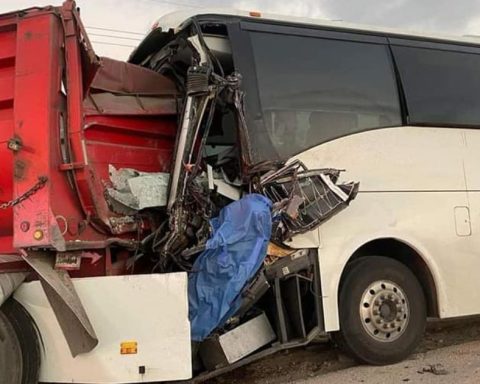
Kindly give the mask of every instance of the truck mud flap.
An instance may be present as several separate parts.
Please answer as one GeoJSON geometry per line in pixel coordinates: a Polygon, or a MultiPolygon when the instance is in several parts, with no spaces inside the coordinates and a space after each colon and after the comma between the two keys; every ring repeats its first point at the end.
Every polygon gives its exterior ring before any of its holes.
{"type": "Polygon", "coordinates": [[[29,252],[23,258],[39,276],[40,281],[65,337],[73,357],[83,353],[89,352],[95,348],[98,343],[98,339],[84,308],[77,294],[70,278],[66,271],[58,270],[54,270],[54,256],[46,252],[29,252]]]}

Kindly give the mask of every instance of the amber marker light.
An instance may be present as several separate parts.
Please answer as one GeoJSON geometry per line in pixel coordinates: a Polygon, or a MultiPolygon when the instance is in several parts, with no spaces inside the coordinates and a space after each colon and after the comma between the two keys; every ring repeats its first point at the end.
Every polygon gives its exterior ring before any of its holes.
{"type": "Polygon", "coordinates": [[[133,354],[137,354],[138,350],[138,346],[136,341],[126,341],[120,343],[120,354],[123,355],[133,354]]]}

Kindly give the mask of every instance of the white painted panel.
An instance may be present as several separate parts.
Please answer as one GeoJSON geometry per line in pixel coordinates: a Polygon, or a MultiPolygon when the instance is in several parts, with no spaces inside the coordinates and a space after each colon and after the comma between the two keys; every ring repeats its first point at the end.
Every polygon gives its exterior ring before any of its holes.
{"type": "Polygon", "coordinates": [[[74,279],[74,285],[90,319],[99,339],[99,344],[92,352],[72,358],[64,337],[41,286],[37,281],[20,286],[14,297],[22,303],[34,319],[41,333],[45,349],[41,369],[41,382],[96,383],[94,384],[148,382],[187,379],[191,377],[191,358],[190,327],[188,319],[187,273],[162,274],[74,279]],[[120,355],[120,344],[124,341],[137,341],[139,353],[131,355],[120,355]],[[146,371],[144,375],[139,374],[139,366],[145,366],[146,371]]]}
{"type": "Polygon", "coordinates": [[[319,236],[318,229],[313,229],[315,230],[309,232],[297,235],[285,241],[285,244],[292,248],[298,249],[305,248],[315,248],[320,246],[320,241],[319,236]]]}
{"type": "MultiPolygon", "coordinates": [[[[410,245],[420,253],[429,267],[436,282],[441,317],[453,317],[480,313],[480,285],[474,271],[480,271],[480,238],[477,233],[480,225],[480,192],[477,201],[473,202],[471,192],[467,192],[465,162],[468,157],[464,129],[421,127],[398,127],[370,131],[344,137],[313,148],[297,156],[310,168],[334,167],[347,170],[341,176],[343,180],[360,181],[360,193],[350,206],[320,227],[321,246],[319,253],[326,330],[331,331],[338,329],[338,290],[340,277],[349,258],[360,246],[374,239],[390,237],[398,239],[410,245]],[[464,236],[466,229],[458,236],[455,217],[455,207],[469,207],[471,214],[472,236],[464,236]],[[473,203],[479,206],[475,211],[471,209],[473,203]]],[[[480,150],[476,150],[478,160],[475,165],[480,166],[480,150]]],[[[477,175],[480,185],[480,171],[477,175]]]]}
{"type": "Polygon", "coordinates": [[[298,156],[309,168],[318,168],[329,167],[347,170],[341,176],[343,180],[361,181],[360,188],[363,191],[465,190],[465,180],[463,166],[465,148],[462,129],[433,128],[429,127],[397,127],[373,130],[340,138],[311,149],[298,156]]]}
{"type": "Polygon", "coordinates": [[[322,247],[319,252],[320,266],[322,281],[322,292],[324,299],[326,327],[329,331],[338,329],[337,297],[339,280],[344,267],[351,255],[362,245],[372,240],[382,238],[394,238],[402,241],[416,249],[424,258],[432,273],[437,284],[441,317],[452,317],[480,313],[480,285],[476,276],[472,271],[480,269],[480,260],[478,250],[470,240],[472,236],[464,237],[458,236],[454,218],[454,207],[466,204],[466,193],[448,192],[399,192],[397,193],[361,193],[350,207],[321,226],[322,247]]]}
{"type": "Polygon", "coordinates": [[[466,180],[468,192],[470,213],[471,236],[476,248],[480,251],[480,129],[464,129],[463,132],[465,140],[465,144],[467,149],[465,162],[466,176],[466,180]]]}

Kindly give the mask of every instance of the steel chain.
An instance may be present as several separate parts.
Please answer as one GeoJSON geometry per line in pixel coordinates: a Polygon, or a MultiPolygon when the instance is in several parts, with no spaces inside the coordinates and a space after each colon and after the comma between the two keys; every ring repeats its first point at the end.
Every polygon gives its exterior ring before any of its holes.
{"type": "Polygon", "coordinates": [[[37,183],[23,194],[20,196],[7,202],[0,204],[0,210],[4,210],[12,207],[24,201],[32,196],[37,192],[44,187],[48,179],[46,176],[39,176],[38,179],[37,183]]]}

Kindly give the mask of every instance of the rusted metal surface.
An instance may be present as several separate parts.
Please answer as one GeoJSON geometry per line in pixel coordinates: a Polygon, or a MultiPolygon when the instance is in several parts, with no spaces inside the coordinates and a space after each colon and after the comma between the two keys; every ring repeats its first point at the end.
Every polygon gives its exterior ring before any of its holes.
{"type": "Polygon", "coordinates": [[[42,176],[41,175],[38,179],[37,183],[35,184],[21,195],[7,202],[0,204],[0,210],[5,209],[11,208],[16,205],[19,204],[33,196],[36,192],[44,187],[48,180],[46,177],[42,176]]]}

